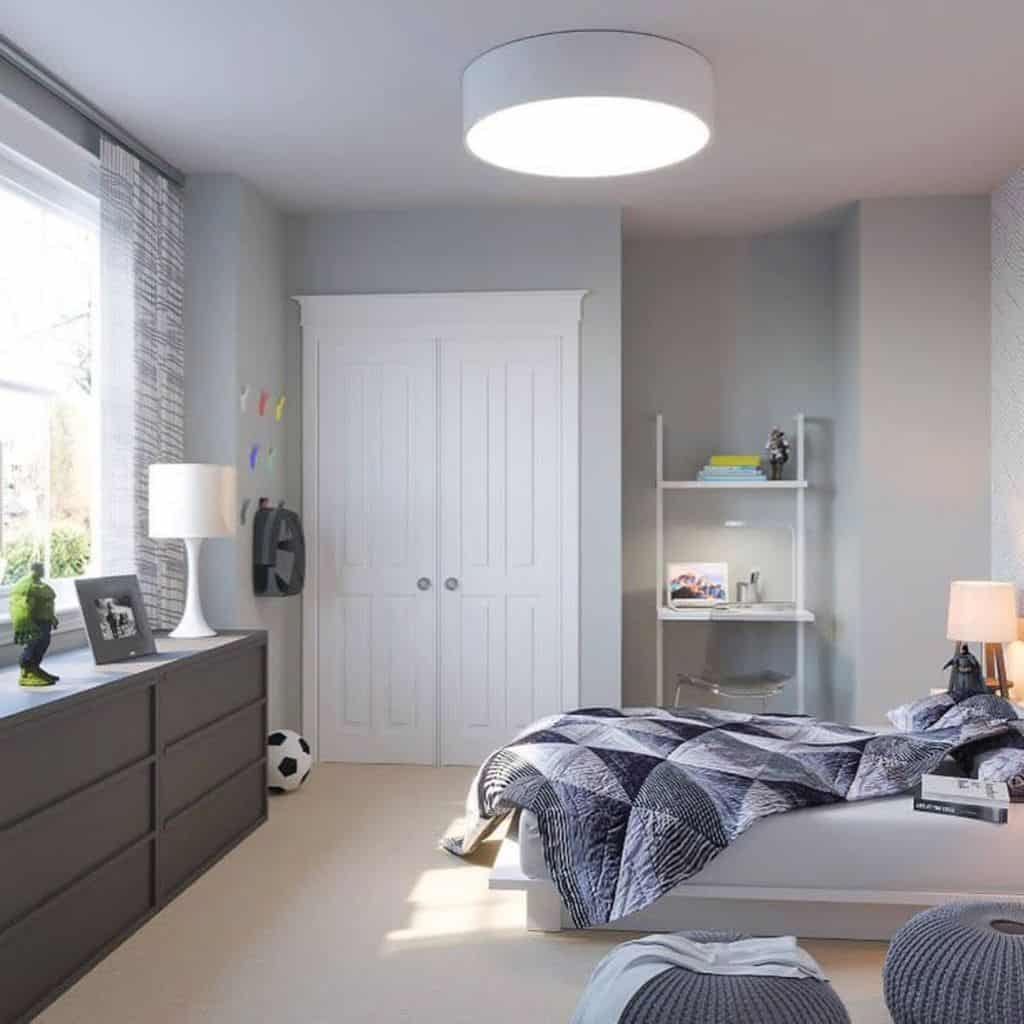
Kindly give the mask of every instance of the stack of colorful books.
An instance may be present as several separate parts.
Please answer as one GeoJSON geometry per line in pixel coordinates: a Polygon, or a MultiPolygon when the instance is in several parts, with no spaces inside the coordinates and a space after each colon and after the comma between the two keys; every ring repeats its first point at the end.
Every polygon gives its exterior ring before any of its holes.
{"type": "Polygon", "coordinates": [[[766,480],[766,476],[760,467],[760,455],[712,455],[706,465],[698,472],[698,480],[708,482],[761,482],[766,480]]]}

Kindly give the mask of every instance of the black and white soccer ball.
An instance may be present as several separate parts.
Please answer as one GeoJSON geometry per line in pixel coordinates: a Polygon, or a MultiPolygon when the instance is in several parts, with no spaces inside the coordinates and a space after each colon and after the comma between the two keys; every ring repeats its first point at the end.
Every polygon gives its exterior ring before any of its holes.
{"type": "Polygon", "coordinates": [[[301,735],[291,730],[281,729],[270,733],[267,740],[267,785],[271,790],[279,792],[292,791],[298,789],[308,776],[312,766],[311,747],[301,735]]]}

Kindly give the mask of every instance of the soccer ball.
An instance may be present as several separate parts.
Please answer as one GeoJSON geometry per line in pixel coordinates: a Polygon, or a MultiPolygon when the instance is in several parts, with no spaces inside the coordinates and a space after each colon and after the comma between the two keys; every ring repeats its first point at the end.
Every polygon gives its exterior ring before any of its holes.
{"type": "Polygon", "coordinates": [[[267,784],[271,790],[279,792],[296,790],[306,779],[312,767],[311,749],[307,741],[297,733],[291,730],[281,729],[270,733],[267,740],[267,784]]]}

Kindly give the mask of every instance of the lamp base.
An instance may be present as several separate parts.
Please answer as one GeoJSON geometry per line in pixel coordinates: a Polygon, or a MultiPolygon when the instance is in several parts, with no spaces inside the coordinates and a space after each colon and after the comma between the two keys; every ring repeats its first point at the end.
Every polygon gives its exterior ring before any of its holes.
{"type": "Polygon", "coordinates": [[[1003,645],[999,643],[984,643],[986,682],[995,683],[1001,696],[1009,700],[1010,689],[1006,671],[1003,645]]]}
{"type": "Polygon", "coordinates": [[[187,555],[187,577],[186,602],[182,617],[177,627],[169,634],[171,638],[182,639],[204,638],[216,636],[217,632],[207,623],[203,610],[199,587],[199,556],[202,544],[202,538],[186,538],[184,542],[187,555]]]}
{"type": "Polygon", "coordinates": [[[201,615],[196,619],[184,615],[178,626],[167,635],[171,638],[182,639],[206,638],[217,636],[217,631],[208,625],[201,615]]]}

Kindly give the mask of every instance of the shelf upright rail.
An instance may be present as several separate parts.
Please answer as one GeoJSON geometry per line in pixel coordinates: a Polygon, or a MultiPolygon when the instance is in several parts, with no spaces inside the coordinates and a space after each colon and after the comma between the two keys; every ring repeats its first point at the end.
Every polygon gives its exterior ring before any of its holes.
{"type": "Polygon", "coordinates": [[[664,451],[663,417],[659,412],[656,418],[656,562],[655,589],[656,655],[656,702],[658,706],[664,706],[665,702],[663,673],[664,669],[663,649],[664,641],[664,623],[661,618],[660,611],[667,598],[665,579],[664,542],[664,451]]]}
{"type": "MultiPolygon", "coordinates": [[[[794,596],[797,609],[806,609],[805,575],[806,571],[806,552],[805,548],[806,528],[805,488],[796,490],[796,522],[795,555],[796,569],[794,583],[794,596]]],[[[803,715],[806,711],[805,646],[805,622],[801,620],[797,622],[795,661],[798,712],[803,715]]],[[[799,413],[796,417],[797,458],[796,467],[797,480],[806,481],[805,462],[805,414],[799,413]]]]}

